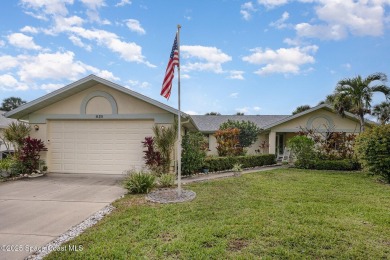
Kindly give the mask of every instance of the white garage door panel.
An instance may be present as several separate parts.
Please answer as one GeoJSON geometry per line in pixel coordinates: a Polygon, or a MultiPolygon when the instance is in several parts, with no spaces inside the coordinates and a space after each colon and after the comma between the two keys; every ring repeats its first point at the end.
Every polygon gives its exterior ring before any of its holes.
{"type": "Polygon", "coordinates": [[[143,161],[142,144],[144,137],[153,135],[152,129],[153,125],[153,121],[134,120],[110,121],[76,121],[56,121],[54,120],[49,122],[49,131],[50,171],[55,172],[78,173],[120,174],[129,169],[142,167],[144,163],[143,161]]]}

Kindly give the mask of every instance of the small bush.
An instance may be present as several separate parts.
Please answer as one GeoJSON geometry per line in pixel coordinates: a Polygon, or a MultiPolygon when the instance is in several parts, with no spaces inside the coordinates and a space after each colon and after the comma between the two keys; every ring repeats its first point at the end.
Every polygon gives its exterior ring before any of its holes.
{"type": "Polygon", "coordinates": [[[297,159],[302,164],[308,163],[311,160],[315,157],[314,142],[313,140],[305,136],[301,136],[297,135],[299,136],[295,136],[288,140],[287,145],[291,150],[297,159]]]}
{"type": "Polygon", "coordinates": [[[267,154],[263,155],[250,155],[246,156],[228,157],[210,157],[206,158],[204,167],[209,169],[209,171],[218,171],[231,170],[235,164],[241,164],[243,168],[248,168],[266,165],[271,165],[276,163],[276,159],[274,154],[267,154]]]}
{"type": "Polygon", "coordinates": [[[193,174],[203,166],[204,160],[206,157],[206,147],[203,135],[199,132],[193,133],[191,132],[183,136],[182,143],[182,149],[181,166],[183,175],[188,175],[193,174]]]}
{"type": "Polygon", "coordinates": [[[390,184],[390,125],[382,125],[380,126],[376,126],[370,129],[368,129],[357,137],[355,145],[355,149],[360,160],[365,167],[371,172],[383,176],[390,184]]]}
{"type": "Polygon", "coordinates": [[[141,171],[138,172],[133,170],[132,171],[128,171],[128,175],[126,179],[124,181],[124,186],[129,192],[134,194],[145,193],[149,193],[149,192],[155,185],[156,176],[152,175],[152,174],[141,171]]]}
{"type": "Polygon", "coordinates": [[[158,179],[158,186],[162,188],[166,188],[174,186],[175,176],[174,174],[162,174],[158,179]]]}
{"type": "Polygon", "coordinates": [[[361,170],[361,166],[359,162],[355,160],[347,159],[343,159],[345,160],[306,160],[303,162],[299,160],[298,159],[295,163],[295,167],[303,169],[328,170],[349,171],[361,170]]]}

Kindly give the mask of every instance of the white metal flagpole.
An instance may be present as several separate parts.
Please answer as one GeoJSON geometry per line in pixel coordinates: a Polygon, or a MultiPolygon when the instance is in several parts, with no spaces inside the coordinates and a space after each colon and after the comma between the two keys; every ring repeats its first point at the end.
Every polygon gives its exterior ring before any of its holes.
{"type": "Polygon", "coordinates": [[[177,149],[177,160],[178,186],[178,196],[180,197],[182,192],[181,183],[181,116],[180,91],[180,34],[181,24],[177,25],[177,36],[178,56],[179,62],[177,67],[178,73],[178,139],[177,144],[178,142],[177,149]]]}

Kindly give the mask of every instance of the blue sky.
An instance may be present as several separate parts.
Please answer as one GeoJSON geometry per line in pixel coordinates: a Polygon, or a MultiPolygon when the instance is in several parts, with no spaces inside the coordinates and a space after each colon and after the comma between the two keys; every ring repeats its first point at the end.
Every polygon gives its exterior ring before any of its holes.
{"type": "MultiPolygon", "coordinates": [[[[306,104],[314,106],[333,91],[338,81],[346,77],[363,76],[376,72],[383,72],[390,76],[390,15],[390,0],[367,0],[363,1],[341,0],[255,0],[251,1],[221,0],[198,1],[192,0],[141,1],[137,0],[22,0],[0,2],[0,100],[14,95],[30,101],[90,74],[95,74],[169,105],[177,108],[177,76],[174,80],[172,97],[168,101],[159,95],[177,24],[181,24],[181,70],[182,110],[191,114],[202,114],[212,111],[228,114],[243,112],[247,114],[290,114],[297,106],[306,104]]],[[[379,103],[385,97],[375,96],[374,103],[379,103]]]]}

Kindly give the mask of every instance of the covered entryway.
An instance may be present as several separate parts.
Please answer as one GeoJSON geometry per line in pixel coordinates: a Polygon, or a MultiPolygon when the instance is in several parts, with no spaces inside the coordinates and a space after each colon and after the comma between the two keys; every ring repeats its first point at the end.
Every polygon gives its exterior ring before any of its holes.
{"type": "Polygon", "coordinates": [[[129,169],[142,167],[143,163],[142,142],[144,137],[153,135],[152,128],[154,124],[154,120],[50,120],[48,123],[48,145],[49,172],[76,173],[120,174],[129,169]]]}

